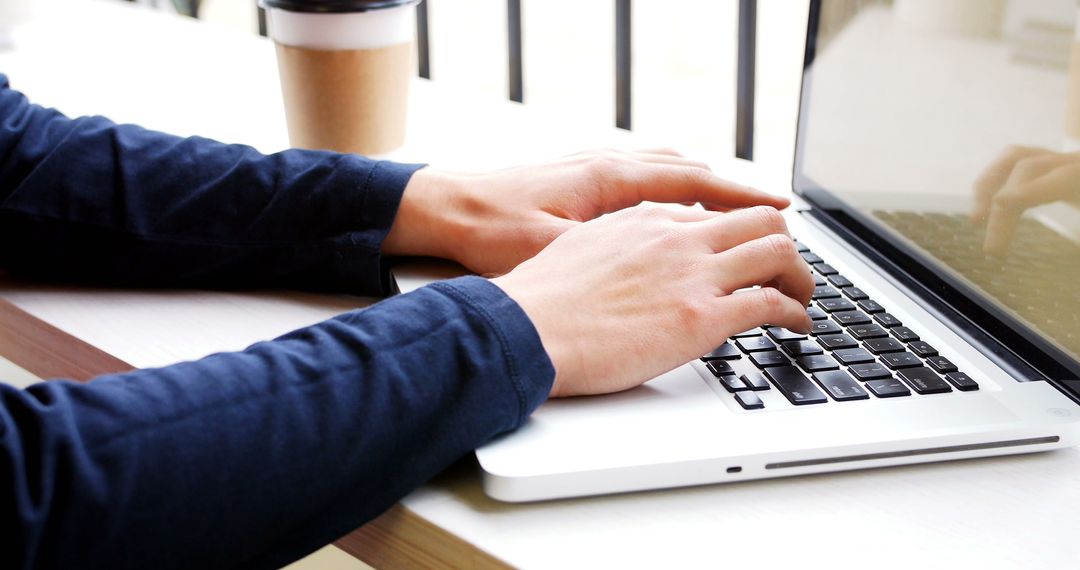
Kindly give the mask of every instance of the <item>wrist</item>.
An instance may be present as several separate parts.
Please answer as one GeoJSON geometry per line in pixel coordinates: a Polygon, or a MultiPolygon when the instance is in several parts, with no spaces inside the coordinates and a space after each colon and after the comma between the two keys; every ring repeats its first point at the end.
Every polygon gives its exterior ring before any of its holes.
{"type": "Polygon", "coordinates": [[[572,334],[557,330],[560,323],[566,320],[559,315],[558,307],[553,307],[539,294],[531,294],[530,285],[517,278],[512,272],[490,280],[518,305],[528,318],[540,339],[541,344],[548,357],[555,372],[549,397],[559,397],[571,394],[566,387],[567,379],[575,375],[577,369],[580,365],[581,356],[572,334]]]}
{"type": "Polygon", "coordinates": [[[392,226],[382,245],[382,252],[388,255],[441,257],[455,259],[457,243],[461,238],[460,222],[456,218],[453,205],[460,186],[454,175],[428,166],[415,172],[406,186],[392,226]]]}

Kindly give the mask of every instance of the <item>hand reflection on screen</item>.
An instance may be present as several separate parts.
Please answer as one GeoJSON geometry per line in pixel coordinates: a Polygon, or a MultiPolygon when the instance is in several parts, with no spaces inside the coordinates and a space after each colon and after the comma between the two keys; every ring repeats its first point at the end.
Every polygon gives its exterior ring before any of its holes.
{"type": "Polygon", "coordinates": [[[1053,202],[1064,201],[1080,206],[1080,153],[1063,153],[1035,147],[1010,146],[997,156],[983,171],[975,182],[975,204],[972,214],[973,221],[987,226],[984,249],[987,253],[1002,255],[1006,252],[1022,215],[1026,209],[1053,202]]]}

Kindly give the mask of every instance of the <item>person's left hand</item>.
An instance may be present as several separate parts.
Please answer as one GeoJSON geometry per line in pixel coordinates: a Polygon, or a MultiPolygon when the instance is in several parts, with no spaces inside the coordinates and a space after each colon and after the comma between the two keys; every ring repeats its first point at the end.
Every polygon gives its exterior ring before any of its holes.
{"type": "Polygon", "coordinates": [[[407,186],[392,228],[383,245],[383,252],[392,255],[424,255],[453,259],[472,271],[484,275],[501,275],[538,253],[555,238],[580,223],[645,202],[700,203],[708,210],[722,211],[759,205],[785,208],[789,200],[722,179],[712,173],[707,165],[684,157],[666,148],[636,152],[588,151],[545,163],[476,174],[452,173],[428,167],[416,172],[407,186]]]}

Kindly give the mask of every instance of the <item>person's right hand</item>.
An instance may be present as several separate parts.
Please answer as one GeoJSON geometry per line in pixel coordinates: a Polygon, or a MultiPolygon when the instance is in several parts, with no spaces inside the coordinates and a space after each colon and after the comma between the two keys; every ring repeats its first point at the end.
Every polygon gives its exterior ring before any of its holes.
{"type": "Polygon", "coordinates": [[[811,325],[806,310],[814,285],[807,266],[797,252],[782,216],[774,208],[761,206],[727,213],[647,207],[631,208],[576,226],[555,239],[548,247],[507,274],[492,280],[522,307],[535,326],[557,372],[551,397],[606,393],[627,389],[709,352],[732,335],[767,322],[806,333],[811,325]],[[760,284],[762,288],[739,291],[760,284]]]}
{"type": "Polygon", "coordinates": [[[976,223],[986,223],[987,230],[983,251],[998,255],[1005,253],[1023,213],[1027,209],[1043,204],[1059,201],[1070,201],[1080,206],[1080,153],[1062,153],[1035,147],[1014,146],[1006,149],[981,173],[975,184],[975,205],[971,219],[976,223]]]}

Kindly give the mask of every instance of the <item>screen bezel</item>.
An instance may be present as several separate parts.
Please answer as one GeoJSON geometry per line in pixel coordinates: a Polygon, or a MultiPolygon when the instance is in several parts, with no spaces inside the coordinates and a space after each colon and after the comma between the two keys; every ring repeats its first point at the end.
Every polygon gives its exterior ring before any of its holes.
{"type": "Polygon", "coordinates": [[[954,325],[961,336],[983,348],[990,358],[1021,380],[1049,380],[1080,403],[1080,361],[1046,339],[958,278],[947,273],[933,271],[935,262],[927,255],[875,228],[876,223],[807,176],[803,169],[813,77],[812,70],[816,52],[822,0],[811,0],[807,29],[792,178],[792,190],[813,207],[806,213],[869,256],[871,260],[929,304],[934,311],[954,325]]]}

